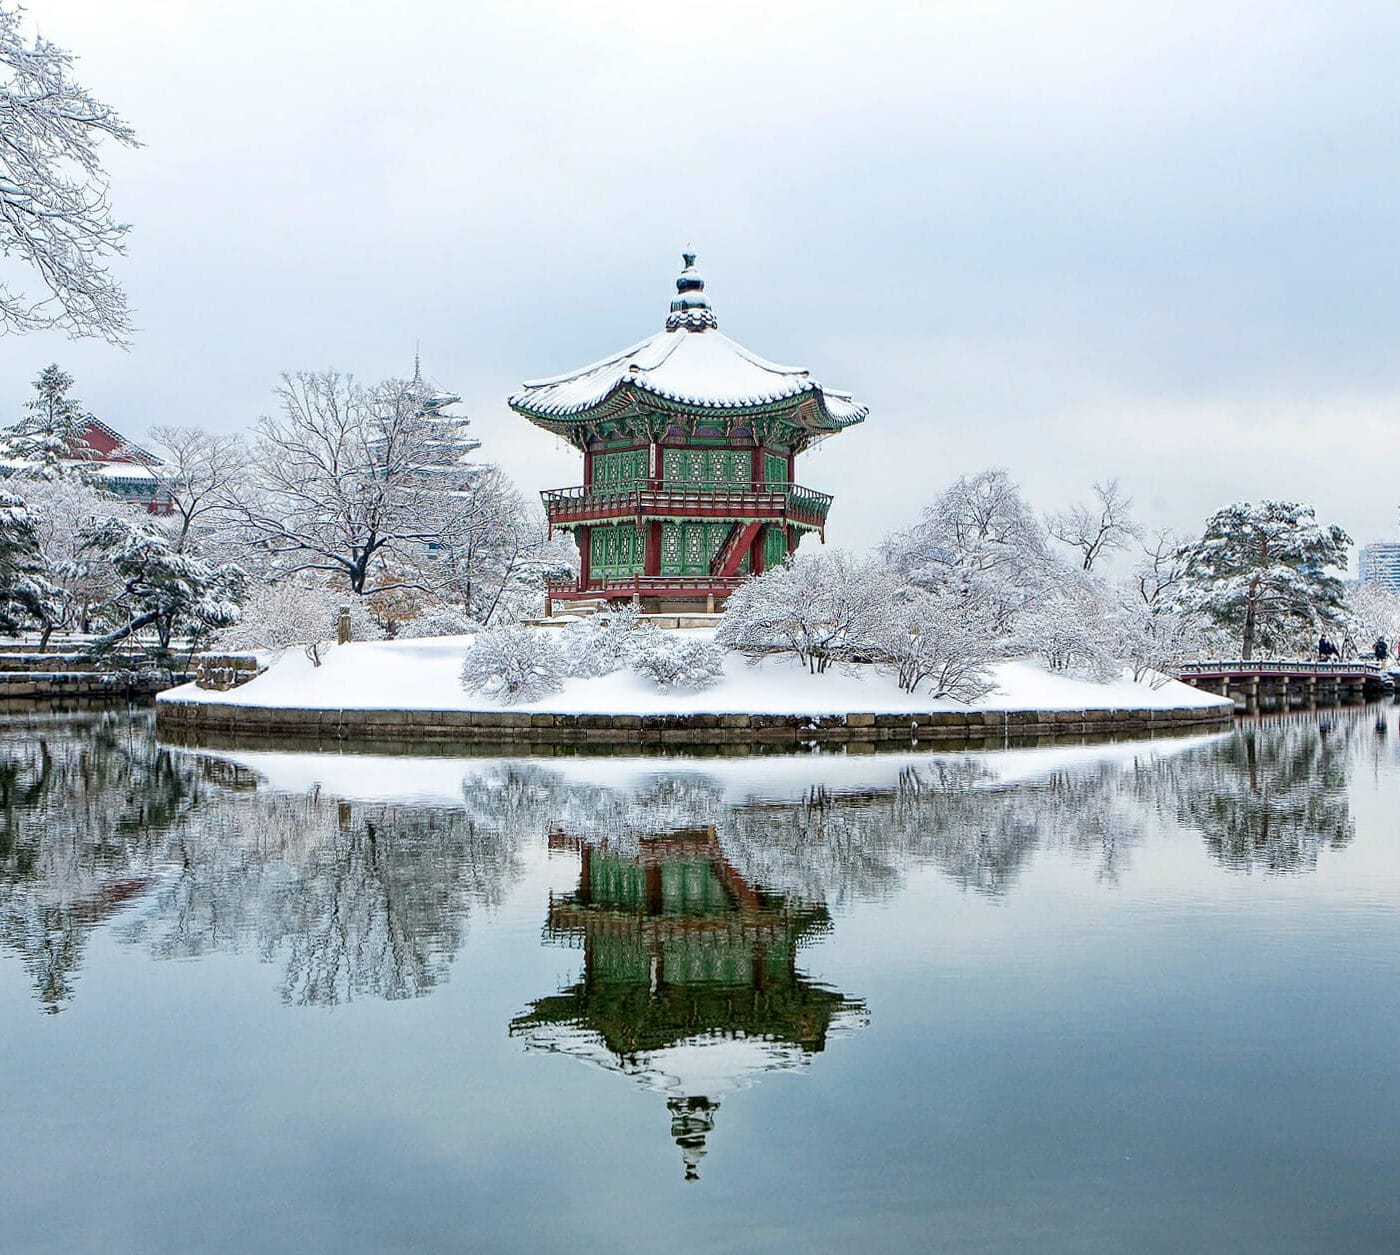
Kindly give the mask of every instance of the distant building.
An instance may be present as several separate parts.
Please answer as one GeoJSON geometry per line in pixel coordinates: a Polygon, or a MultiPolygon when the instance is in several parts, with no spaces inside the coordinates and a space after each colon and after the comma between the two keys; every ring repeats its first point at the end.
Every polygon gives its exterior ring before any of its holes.
{"type": "MultiPolygon", "coordinates": [[[[171,503],[160,487],[154,468],[161,463],[157,456],[129,441],[114,429],[94,418],[90,419],[83,433],[84,447],[73,451],[72,457],[64,459],[83,470],[96,486],[123,500],[144,505],[150,513],[170,513],[171,503]]],[[[0,475],[7,476],[23,469],[24,464],[16,461],[0,462],[0,475]]]]}
{"type": "Polygon", "coordinates": [[[1400,592],[1400,542],[1380,542],[1364,545],[1360,551],[1360,578],[1363,583],[1376,585],[1393,592],[1400,592]]]}

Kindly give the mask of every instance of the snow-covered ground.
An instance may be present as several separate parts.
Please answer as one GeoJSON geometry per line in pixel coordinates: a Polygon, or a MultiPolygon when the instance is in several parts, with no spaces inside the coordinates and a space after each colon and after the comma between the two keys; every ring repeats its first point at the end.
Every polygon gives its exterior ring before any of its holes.
{"type": "MultiPolygon", "coordinates": [[[[814,676],[792,658],[772,658],[751,666],[738,654],[729,655],[723,680],[705,691],[661,693],[647,680],[627,670],[596,678],[567,680],[562,691],[541,700],[509,707],[461,689],[459,674],[470,636],[405,641],[360,642],[322,650],[319,668],[299,649],[289,650],[261,676],[235,689],[219,692],[186,685],[162,693],[159,701],[220,703],[277,708],[512,711],[581,714],[666,714],[707,713],[831,715],[855,712],[905,713],[969,709],[964,703],[902,692],[892,679],[864,666],[855,675],[834,670],[814,676]]],[[[1155,686],[1124,677],[1106,684],[1055,674],[1030,661],[1006,661],[992,667],[998,687],[974,708],[982,710],[1047,710],[1208,707],[1222,704],[1222,699],[1173,680],[1155,686]]]]}

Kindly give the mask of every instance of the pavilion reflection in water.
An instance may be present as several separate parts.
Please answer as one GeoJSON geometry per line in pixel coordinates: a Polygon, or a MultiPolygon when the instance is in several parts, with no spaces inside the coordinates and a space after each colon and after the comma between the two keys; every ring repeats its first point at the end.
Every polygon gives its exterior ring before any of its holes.
{"type": "Polygon", "coordinates": [[[824,904],[797,901],[754,888],[725,858],[712,827],[641,838],[632,849],[551,833],[550,850],[576,850],[580,868],[576,892],[550,898],[546,935],[584,949],[583,979],[557,994],[537,1000],[510,1027],[530,1048],[566,1053],[631,1076],[667,1098],[672,1135],[683,1154],[686,1180],[695,1180],[722,1096],[746,1087],[767,1071],[800,1069],[824,1048],[830,1035],[866,1024],[865,1005],[809,980],[795,968],[798,948],[831,929],[830,915],[824,904]]]}

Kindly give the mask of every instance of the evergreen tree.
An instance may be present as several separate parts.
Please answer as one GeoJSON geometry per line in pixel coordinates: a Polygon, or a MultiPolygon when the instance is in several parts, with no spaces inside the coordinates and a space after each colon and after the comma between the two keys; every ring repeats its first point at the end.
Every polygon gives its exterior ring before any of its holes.
{"type": "Polygon", "coordinates": [[[1186,583],[1189,602],[1223,628],[1240,634],[1243,660],[1251,660],[1255,646],[1278,647],[1302,631],[1340,622],[1346,595],[1337,571],[1345,567],[1350,538],[1339,526],[1320,527],[1312,508],[1290,502],[1265,502],[1259,505],[1243,503],[1225,507],[1210,518],[1201,539],[1187,549],[1186,583]]]}
{"type": "Polygon", "coordinates": [[[81,473],[82,460],[94,457],[96,453],[86,441],[86,432],[93,417],[69,394],[75,380],[54,363],[42,370],[32,385],[37,395],[24,404],[25,415],[5,432],[4,441],[5,455],[24,464],[21,473],[48,480],[81,473]]]}
{"type": "Polygon", "coordinates": [[[174,638],[183,635],[198,644],[214,630],[237,622],[246,581],[245,573],[235,565],[215,565],[178,549],[172,537],[155,523],[113,516],[84,527],[83,545],[108,561],[123,587],[107,608],[118,624],[98,644],[106,648],[147,630],[154,633],[161,651],[168,651],[174,638]]]}
{"type": "Polygon", "coordinates": [[[44,567],[36,528],[23,499],[0,490],[0,632],[13,635],[28,623],[47,621],[56,613],[57,592],[44,577],[44,567]]]}

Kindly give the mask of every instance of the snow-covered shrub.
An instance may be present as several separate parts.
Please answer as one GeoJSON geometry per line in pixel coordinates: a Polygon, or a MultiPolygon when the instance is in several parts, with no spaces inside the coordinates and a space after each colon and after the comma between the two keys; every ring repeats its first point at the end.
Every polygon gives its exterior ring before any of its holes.
{"type": "Polygon", "coordinates": [[[340,608],[349,605],[353,640],[380,640],[384,634],[365,599],[309,580],[288,577],[274,583],[254,585],[246,594],[239,621],[216,634],[213,643],[219,649],[283,651],[300,645],[318,666],[322,647],[336,639],[340,608]]]}
{"type": "Polygon", "coordinates": [[[487,628],[478,635],[467,653],[461,673],[461,682],[464,689],[498,699],[507,704],[534,701],[558,691],[565,677],[560,652],[550,630],[519,625],[487,628]]]}
{"type": "Polygon", "coordinates": [[[610,674],[626,664],[629,646],[641,623],[640,608],[629,604],[623,608],[599,613],[568,622],[560,634],[560,647],[567,675],[583,678],[592,678],[610,674]]]}
{"type": "Polygon", "coordinates": [[[725,653],[709,640],[698,639],[675,632],[655,630],[643,630],[633,635],[627,654],[627,663],[630,669],[649,679],[663,692],[676,689],[701,690],[711,687],[723,676],[725,653]]]}
{"type": "Polygon", "coordinates": [[[894,676],[901,689],[912,694],[924,683],[931,695],[974,703],[992,689],[992,680],[987,668],[997,654],[993,614],[984,608],[968,607],[951,595],[907,589],[890,601],[876,632],[871,655],[879,669],[894,676]]]}
{"type": "Polygon", "coordinates": [[[397,631],[397,639],[419,639],[476,633],[482,626],[457,607],[439,606],[425,611],[399,625],[397,631]]]}
{"type": "Polygon", "coordinates": [[[1121,641],[1108,604],[1094,584],[1084,581],[1056,591],[1022,610],[1016,619],[1014,630],[1006,645],[1008,654],[1039,659],[1051,670],[1101,682],[1115,678],[1122,669],[1117,653],[1121,641]]]}
{"type": "Polygon", "coordinates": [[[742,585],[730,598],[716,634],[716,644],[756,658],[772,654],[793,654],[814,673],[824,672],[831,663],[852,663],[867,655],[882,613],[893,595],[893,583],[884,569],[871,562],[858,562],[839,552],[819,555],[803,554],[742,585]]]}

